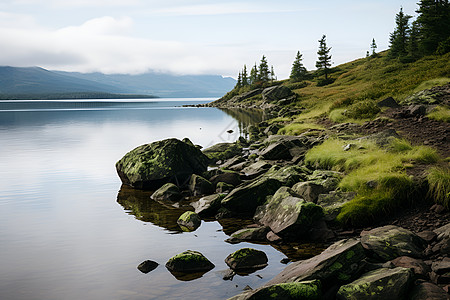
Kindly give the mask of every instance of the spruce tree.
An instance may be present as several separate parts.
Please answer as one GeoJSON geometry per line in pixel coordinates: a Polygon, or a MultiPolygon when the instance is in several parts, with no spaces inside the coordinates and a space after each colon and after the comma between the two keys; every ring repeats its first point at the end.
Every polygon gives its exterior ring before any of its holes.
{"type": "Polygon", "coordinates": [[[239,72],[236,85],[236,86],[234,87],[238,89],[242,87],[242,77],[240,72],[239,72]]]}
{"type": "Polygon", "coordinates": [[[321,39],[319,41],[319,49],[317,53],[318,55],[318,61],[316,62],[316,66],[318,70],[322,70],[325,76],[325,83],[327,83],[329,79],[328,75],[330,71],[331,63],[331,55],[329,55],[331,48],[332,47],[328,48],[326,44],[326,35],[323,35],[321,39]]]}
{"type": "Polygon", "coordinates": [[[408,56],[411,60],[415,60],[419,58],[420,57],[419,44],[419,32],[418,25],[416,21],[415,20],[412,24],[409,35],[408,46],[407,48],[408,52],[408,56]]]}
{"type": "Polygon", "coordinates": [[[246,65],[245,64],[242,71],[241,80],[242,86],[247,86],[249,84],[248,79],[248,77],[246,65]]]}
{"type": "Polygon", "coordinates": [[[403,9],[401,8],[399,13],[396,16],[396,27],[393,33],[390,34],[390,46],[389,57],[393,58],[404,57],[407,55],[407,48],[409,28],[409,19],[412,17],[403,13],[403,9]]]}
{"type": "Polygon", "coordinates": [[[291,69],[290,79],[293,81],[301,81],[305,79],[307,72],[307,71],[302,62],[302,55],[299,50],[297,53],[291,69]]]}
{"type": "Polygon", "coordinates": [[[438,49],[439,45],[444,43],[450,39],[450,5],[448,0],[422,0],[418,2],[419,7],[416,12],[419,13],[417,20],[418,26],[420,29],[419,48],[422,54],[427,55],[434,53],[438,49]]]}
{"type": "Polygon", "coordinates": [[[270,73],[266,57],[263,55],[260,63],[258,73],[259,71],[259,78],[257,79],[263,83],[265,83],[269,82],[270,78],[270,73]]]}
{"type": "Polygon", "coordinates": [[[376,43],[374,37],[372,41],[372,42],[370,46],[370,47],[372,51],[372,56],[374,56],[375,58],[376,54],[377,45],[376,43]]]}
{"type": "Polygon", "coordinates": [[[255,64],[252,69],[251,68],[249,80],[251,85],[255,85],[258,81],[259,73],[258,75],[258,70],[256,64],[255,62],[255,64]]]}
{"type": "Polygon", "coordinates": [[[270,74],[270,78],[271,82],[272,82],[277,79],[275,74],[273,64],[271,67],[270,74]]]}

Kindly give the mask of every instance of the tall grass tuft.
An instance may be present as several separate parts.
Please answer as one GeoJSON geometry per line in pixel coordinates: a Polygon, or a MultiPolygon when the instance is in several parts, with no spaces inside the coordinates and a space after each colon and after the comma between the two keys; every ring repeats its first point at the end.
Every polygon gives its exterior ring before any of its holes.
{"type": "Polygon", "coordinates": [[[441,204],[448,209],[450,208],[450,167],[433,167],[428,170],[427,179],[429,187],[429,196],[434,199],[435,202],[441,204]]]}

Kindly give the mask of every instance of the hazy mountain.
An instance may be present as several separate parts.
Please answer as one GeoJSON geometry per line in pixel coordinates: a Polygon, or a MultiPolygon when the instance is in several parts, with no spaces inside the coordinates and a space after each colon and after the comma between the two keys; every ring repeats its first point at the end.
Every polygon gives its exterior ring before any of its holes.
{"type": "Polygon", "coordinates": [[[98,73],[77,73],[71,72],[51,71],[37,67],[22,68],[12,67],[0,67],[0,94],[16,95],[19,94],[50,94],[73,93],[87,92],[106,93],[152,95],[162,97],[220,97],[233,88],[235,84],[235,80],[231,78],[226,78],[216,75],[190,75],[180,76],[158,73],[149,73],[138,75],[123,75],[119,74],[109,75],[98,73]]]}

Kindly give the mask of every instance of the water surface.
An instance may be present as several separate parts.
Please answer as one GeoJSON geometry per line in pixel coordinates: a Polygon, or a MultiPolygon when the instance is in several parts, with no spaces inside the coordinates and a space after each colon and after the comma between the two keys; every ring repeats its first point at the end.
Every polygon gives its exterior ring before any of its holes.
{"type": "Polygon", "coordinates": [[[222,225],[217,221],[204,222],[196,232],[182,234],[174,221],[186,208],[168,207],[148,200],[148,192],[135,191],[122,186],[113,166],[126,152],[142,144],[171,137],[182,138],[189,137],[193,143],[206,147],[218,142],[236,140],[244,123],[215,108],[183,108],[183,104],[205,103],[212,99],[149,99],[144,100],[72,101],[0,101],[0,299],[224,299],[240,292],[245,286],[258,287],[266,282],[285,267],[279,261],[285,257],[283,248],[278,250],[267,245],[253,245],[245,243],[236,245],[224,243],[227,236],[222,225]],[[170,257],[188,249],[200,251],[216,265],[213,270],[193,281],[179,281],[163,267],[170,257]],[[235,276],[233,281],[224,281],[222,277],[227,268],[224,262],[226,256],[236,250],[248,246],[265,251],[269,258],[269,266],[247,276],[235,276]],[[136,267],[147,258],[161,264],[157,269],[147,274],[140,273],[136,267]]]}

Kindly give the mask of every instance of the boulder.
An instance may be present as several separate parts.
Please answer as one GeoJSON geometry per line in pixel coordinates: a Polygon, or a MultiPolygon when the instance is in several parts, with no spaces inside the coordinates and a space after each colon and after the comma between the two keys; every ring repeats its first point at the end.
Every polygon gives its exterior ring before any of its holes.
{"type": "Polygon", "coordinates": [[[283,271],[273,278],[266,286],[282,283],[306,281],[320,279],[325,290],[333,288],[337,285],[341,285],[349,282],[357,276],[365,265],[364,259],[366,258],[365,252],[360,242],[356,239],[340,240],[333,244],[320,254],[309,259],[292,263],[286,267],[283,271]]]}
{"type": "Polygon", "coordinates": [[[258,242],[266,241],[266,236],[270,229],[268,227],[264,226],[263,227],[249,228],[245,228],[237,231],[231,234],[230,238],[226,239],[225,241],[229,243],[234,244],[242,242],[255,242],[260,241],[258,242]]]}
{"type": "Polygon", "coordinates": [[[202,195],[211,194],[214,192],[214,187],[212,183],[206,179],[198,175],[194,174],[190,177],[189,185],[189,189],[191,192],[193,196],[198,196],[202,195]]]}
{"type": "Polygon", "coordinates": [[[222,194],[214,194],[212,195],[206,196],[201,198],[197,201],[190,204],[195,208],[195,213],[202,217],[213,217],[221,207],[221,200],[226,196],[222,194]]]}
{"type": "Polygon", "coordinates": [[[178,223],[183,230],[184,231],[193,231],[197,229],[201,224],[201,220],[199,216],[199,215],[194,212],[190,211],[187,211],[181,215],[177,221],[177,225],[178,223]]]}
{"type": "Polygon", "coordinates": [[[432,271],[431,277],[433,281],[439,284],[443,283],[447,284],[450,283],[450,258],[446,257],[441,261],[434,261],[432,264],[431,268],[433,272],[432,271]]]}
{"type": "Polygon", "coordinates": [[[295,184],[292,188],[292,190],[308,202],[318,203],[317,202],[317,200],[320,194],[323,194],[325,191],[324,187],[312,181],[308,181],[304,182],[300,182],[295,184]]]}
{"type": "Polygon", "coordinates": [[[239,174],[235,172],[228,171],[221,174],[219,174],[210,178],[211,183],[215,186],[220,182],[223,182],[229,184],[233,186],[237,186],[238,185],[242,182],[239,174]]]}
{"type": "Polygon", "coordinates": [[[215,267],[204,255],[199,252],[191,250],[187,250],[187,251],[180,253],[169,259],[165,266],[169,271],[174,272],[186,273],[205,272],[209,271],[215,267]]]}
{"type": "Polygon", "coordinates": [[[334,222],[341,211],[343,206],[348,202],[352,200],[356,195],[354,192],[349,192],[333,191],[327,194],[320,194],[318,197],[317,204],[323,208],[324,214],[324,219],[328,222],[334,222]]]}
{"type": "Polygon", "coordinates": [[[385,262],[401,256],[408,256],[416,258],[422,257],[422,253],[426,247],[426,242],[415,234],[408,230],[394,225],[388,225],[382,227],[376,228],[369,231],[361,233],[361,243],[371,256],[385,262]]]}
{"type": "Polygon", "coordinates": [[[247,296],[248,297],[243,299],[261,300],[268,299],[284,299],[288,300],[290,299],[315,300],[319,300],[323,299],[322,296],[321,282],[318,280],[310,280],[312,281],[307,281],[288,283],[283,283],[261,288],[247,296]]]}
{"type": "Polygon", "coordinates": [[[412,269],[416,277],[427,278],[429,273],[431,270],[430,268],[424,261],[406,256],[401,256],[391,261],[391,262],[395,267],[399,267],[408,268],[412,269]]]}
{"type": "Polygon", "coordinates": [[[383,147],[391,143],[393,140],[401,138],[399,134],[393,129],[387,129],[380,132],[361,138],[359,139],[364,140],[371,140],[375,142],[378,146],[383,147]]]}
{"type": "Polygon", "coordinates": [[[216,162],[220,160],[225,160],[233,157],[242,153],[242,147],[236,143],[219,143],[207,148],[203,150],[203,152],[211,161],[216,162]]]}
{"type": "Polygon", "coordinates": [[[358,279],[346,285],[341,286],[336,297],[339,300],[364,300],[375,299],[396,300],[407,299],[408,292],[413,280],[412,270],[405,268],[398,267],[393,269],[383,268],[368,272],[363,275],[358,279]]]}
{"type": "Polygon", "coordinates": [[[248,179],[252,179],[258,177],[258,176],[263,174],[273,166],[267,162],[263,160],[260,160],[246,167],[242,170],[242,172],[245,176],[248,179]]]}
{"type": "Polygon", "coordinates": [[[227,256],[225,263],[232,269],[236,271],[242,271],[258,269],[263,268],[267,266],[268,259],[265,252],[250,248],[243,248],[238,250],[227,256]]]}
{"type": "Polygon", "coordinates": [[[230,169],[231,167],[241,163],[245,162],[245,159],[241,156],[243,155],[238,155],[232,158],[227,160],[227,161],[220,165],[220,168],[225,169],[230,169]]]}
{"type": "Polygon", "coordinates": [[[276,142],[276,143],[271,144],[266,148],[261,151],[260,155],[263,159],[270,160],[278,160],[282,159],[284,160],[288,160],[292,159],[292,156],[289,151],[294,145],[290,145],[287,143],[280,142],[276,142]]]}
{"type": "Polygon", "coordinates": [[[181,183],[189,178],[191,174],[205,172],[207,168],[209,160],[198,148],[182,141],[172,138],[140,146],[129,152],[120,160],[116,164],[116,170],[122,182],[135,188],[142,189],[156,190],[164,184],[168,182],[181,183]]]}
{"type": "Polygon", "coordinates": [[[269,102],[277,101],[283,99],[290,97],[293,93],[288,87],[279,85],[280,86],[275,86],[267,88],[262,91],[262,97],[264,101],[269,102]]]}
{"type": "Polygon", "coordinates": [[[281,187],[266,204],[259,208],[258,208],[254,218],[257,223],[267,226],[277,235],[283,238],[301,237],[310,230],[313,225],[323,217],[323,212],[321,207],[311,202],[308,202],[296,196],[294,192],[288,187],[281,187]]]}
{"type": "Polygon", "coordinates": [[[231,192],[234,188],[234,186],[230,184],[223,182],[218,182],[216,186],[216,193],[227,193],[231,192]]]}
{"type": "Polygon", "coordinates": [[[450,297],[443,289],[436,285],[432,283],[428,282],[422,282],[413,288],[410,294],[410,300],[446,300],[450,299],[450,297]]]}
{"type": "Polygon", "coordinates": [[[269,136],[272,135],[277,134],[278,132],[282,127],[279,125],[275,123],[274,123],[270,125],[264,130],[264,133],[269,136]]]}
{"type": "Polygon", "coordinates": [[[167,183],[154,192],[151,196],[151,200],[152,199],[156,201],[164,202],[168,201],[175,202],[181,199],[182,197],[181,193],[179,189],[175,184],[171,183],[167,183]]]}
{"type": "Polygon", "coordinates": [[[231,211],[240,214],[248,216],[253,216],[257,207],[265,203],[267,196],[272,195],[283,185],[286,186],[291,186],[305,177],[302,167],[292,166],[282,167],[274,166],[269,171],[254,180],[242,184],[229,193],[222,201],[222,206],[231,211]]]}
{"type": "Polygon", "coordinates": [[[152,271],[157,268],[159,264],[156,262],[149,260],[147,260],[143,262],[136,268],[140,271],[145,274],[146,274],[152,271]]]}
{"type": "Polygon", "coordinates": [[[322,186],[323,190],[323,193],[327,193],[336,189],[344,174],[340,172],[325,170],[315,170],[312,174],[307,176],[307,181],[311,181],[311,182],[316,184],[322,186]]]}
{"type": "Polygon", "coordinates": [[[377,101],[377,105],[378,107],[382,107],[397,108],[401,106],[396,102],[394,98],[390,97],[386,98],[385,99],[378,102],[377,101]]]}

